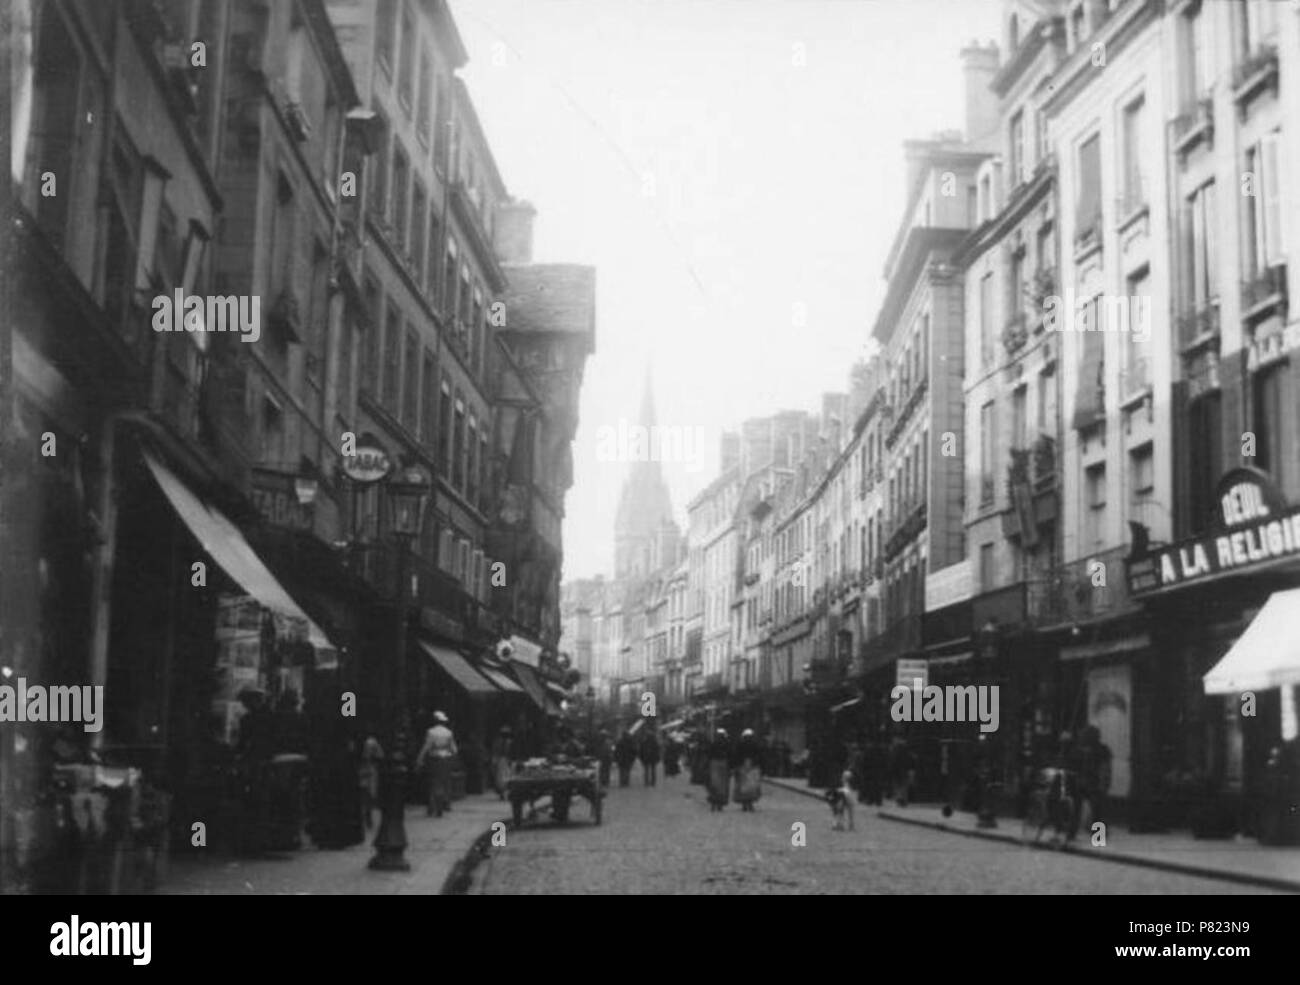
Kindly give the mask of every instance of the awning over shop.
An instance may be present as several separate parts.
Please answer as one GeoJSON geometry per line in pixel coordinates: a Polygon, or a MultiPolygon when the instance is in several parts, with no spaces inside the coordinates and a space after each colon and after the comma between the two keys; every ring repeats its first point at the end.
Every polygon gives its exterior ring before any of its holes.
{"type": "Polygon", "coordinates": [[[433,661],[472,697],[485,697],[500,693],[497,687],[481,674],[458,653],[447,648],[420,641],[419,645],[433,661]]]}
{"type": "Polygon", "coordinates": [[[1151,644],[1150,636],[1145,634],[1087,644],[1061,647],[1060,660],[1071,660],[1110,656],[1136,652],[1149,648],[1151,644]]]}
{"type": "Polygon", "coordinates": [[[508,693],[525,694],[524,689],[517,684],[504,673],[491,667],[479,664],[475,669],[486,677],[501,690],[508,693]]]}
{"type": "Polygon", "coordinates": [[[568,699],[569,695],[567,691],[559,685],[548,681],[545,686],[552,696],[558,701],[563,701],[568,699]]]}
{"type": "Polygon", "coordinates": [[[940,656],[929,656],[927,661],[930,667],[945,666],[963,663],[973,658],[975,652],[968,650],[968,651],[940,656]]]}
{"type": "Polygon", "coordinates": [[[542,647],[520,636],[515,635],[510,637],[509,641],[512,649],[512,659],[534,668],[540,667],[542,647]]]}
{"type": "Polygon", "coordinates": [[[511,668],[524,691],[540,710],[546,712],[548,703],[545,691],[532,668],[524,664],[514,663],[511,668]]]}
{"type": "Polygon", "coordinates": [[[1229,694],[1300,685],[1300,588],[1273,593],[1245,631],[1222,659],[1203,678],[1205,693],[1210,694],[1229,694]]]}
{"type": "Polygon", "coordinates": [[[301,621],[305,626],[307,639],[316,651],[318,667],[328,665],[336,661],[336,650],[325,634],[291,598],[247,542],[239,528],[217,509],[204,503],[169,469],[147,451],[142,456],[160,488],[183,522],[206,552],[231,579],[265,608],[288,619],[301,621]]]}
{"type": "Polygon", "coordinates": [[[833,713],[837,713],[859,704],[863,700],[859,697],[855,697],[832,706],[829,710],[833,713]]]}

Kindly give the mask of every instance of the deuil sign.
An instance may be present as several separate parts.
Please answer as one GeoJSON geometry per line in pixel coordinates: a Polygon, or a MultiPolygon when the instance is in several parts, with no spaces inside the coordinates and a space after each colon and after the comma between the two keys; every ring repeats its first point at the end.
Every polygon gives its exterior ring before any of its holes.
{"type": "Polygon", "coordinates": [[[1217,530],[1129,559],[1128,568],[1131,592],[1137,595],[1179,586],[1224,574],[1229,574],[1287,557],[1300,556],[1300,507],[1289,508],[1267,474],[1255,468],[1240,468],[1229,471],[1219,482],[1217,530]]]}

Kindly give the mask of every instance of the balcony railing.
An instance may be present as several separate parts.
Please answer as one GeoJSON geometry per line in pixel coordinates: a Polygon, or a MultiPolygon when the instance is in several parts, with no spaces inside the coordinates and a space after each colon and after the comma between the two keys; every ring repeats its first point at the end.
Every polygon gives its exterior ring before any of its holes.
{"type": "Polygon", "coordinates": [[[1260,269],[1254,277],[1242,281],[1240,286],[1241,292],[1242,309],[1249,320],[1269,312],[1280,305],[1285,309],[1287,298],[1287,268],[1285,264],[1260,269]]]}
{"type": "Polygon", "coordinates": [[[1042,626],[1084,622],[1121,613],[1133,607],[1128,585],[1124,563],[1129,548],[1123,545],[1059,566],[1048,579],[1028,583],[1027,607],[1030,622],[1042,626]]]}
{"type": "Polygon", "coordinates": [[[1200,302],[1194,306],[1187,307],[1176,319],[1179,345],[1185,348],[1218,334],[1220,326],[1218,298],[1200,302]]]}
{"type": "Polygon", "coordinates": [[[1203,139],[1208,143],[1213,140],[1214,126],[1214,115],[1213,100],[1208,97],[1203,97],[1190,104],[1173,122],[1175,149],[1180,154],[1184,154],[1203,139]]]}
{"type": "Polygon", "coordinates": [[[1279,68],[1278,50],[1275,45],[1261,45],[1242,60],[1233,70],[1233,96],[1235,101],[1239,103],[1249,98],[1265,86],[1276,85],[1279,68]]]}
{"type": "Polygon", "coordinates": [[[1121,224],[1126,224],[1131,219],[1148,208],[1149,202],[1146,187],[1146,180],[1144,175],[1137,173],[1127,175],[1127,184],[1122,193],[1116,198],[1117,215],[1121,224]]]}
{"type": "Polygon", "coordinates": [[[1146,356],[1132,359],[1131,364],[1122,370],[1120,376],[1121,396],[1125,398],[1132,397],[1143,393],[1150,389],[1151,385],[1149,360],[1146,356]]]}

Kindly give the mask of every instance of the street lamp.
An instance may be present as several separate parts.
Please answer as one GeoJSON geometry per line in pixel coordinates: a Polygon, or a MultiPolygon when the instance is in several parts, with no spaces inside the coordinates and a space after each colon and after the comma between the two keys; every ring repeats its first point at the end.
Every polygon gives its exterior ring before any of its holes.
{"type": "Polygon", "coordinates": [[[384,788],[381,825],[373,843],[376,851],[369,864],[370,869],[389,871],[409,871],[410,866],[404,855],[407,839],[404,826],[405,800],[408,773],[406,759],[407,727],[405,667],[407,642],[407,605],[409,593],[406,565],[411,542],[419,537],[426,505],[433,484],[429,471],[418,465],[411,465],[394,474],[387,482],[387,490],[392,510],[392,533],[397,545],[395,653],[385,681],[384,713],[390,725],[389,754],[385,759],[384,788]]]}

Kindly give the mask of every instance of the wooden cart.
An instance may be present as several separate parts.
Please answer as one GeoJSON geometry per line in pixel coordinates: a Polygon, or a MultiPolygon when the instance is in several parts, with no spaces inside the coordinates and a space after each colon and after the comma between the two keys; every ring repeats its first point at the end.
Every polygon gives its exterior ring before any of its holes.
{"type": "Polygon", "coordinates": [[[516,826],[522,824],[525,804],[532,810],[533,804],[543,796],[551,796],[551,817],[558,822],[567,822],[572,801],[576,797],[581,797],[589,802],[591,821],[598,826],[601,822],[603,793],[595,764],[580,760],[576,763],[524,764],[506,784],[506,796],[511,805],[513,821],[516,826]]]}

